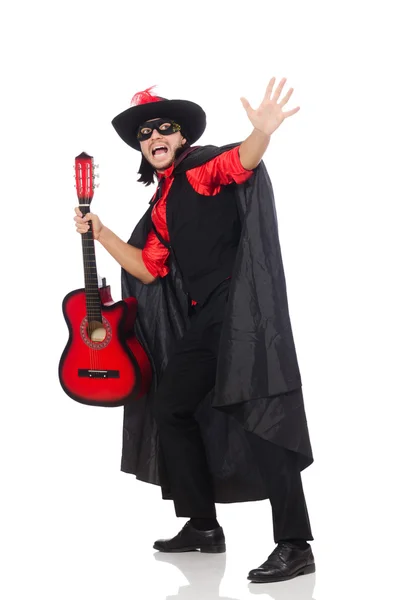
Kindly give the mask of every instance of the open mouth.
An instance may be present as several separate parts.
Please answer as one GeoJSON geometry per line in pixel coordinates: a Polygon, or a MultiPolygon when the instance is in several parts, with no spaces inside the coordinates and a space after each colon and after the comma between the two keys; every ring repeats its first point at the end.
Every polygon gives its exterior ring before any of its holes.
{"type": "Polygon", "coordinates": [[[166,146],[160,145],[159,146],[155,146],[152,150],[152,156],[156,157],[159,156],[164,155],[168,153],[168,149],[166,146]]]}

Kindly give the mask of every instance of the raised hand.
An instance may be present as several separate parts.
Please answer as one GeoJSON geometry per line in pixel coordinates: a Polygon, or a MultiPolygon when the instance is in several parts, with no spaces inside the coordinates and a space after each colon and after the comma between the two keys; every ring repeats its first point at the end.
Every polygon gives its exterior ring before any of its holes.
{"type": "Polygon", "coordinates": [[[273,94],[273,89],[276,79],[274,76],[268,83],[265,95],[260,105],[256,110],[252,108],[248,101],[245,97],[240,98],[248,116],[254,128],[270,136],[281,124],[285,119],[297,113],[301,107],[297,107],[284,113],[282,109],[287,103],[293,92],[293,88],[290,88],[286,95],[278,102],[284,86],[286,82],[286,77],[281,80],[273,94]]]}

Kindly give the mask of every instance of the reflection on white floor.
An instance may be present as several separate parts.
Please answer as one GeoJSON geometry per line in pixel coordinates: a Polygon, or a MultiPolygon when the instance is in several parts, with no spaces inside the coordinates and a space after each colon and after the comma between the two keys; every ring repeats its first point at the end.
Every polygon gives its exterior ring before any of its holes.
{"type": "MultiPolygon", "coordinates": [[[[240,600],[240,598],[220,595],[220,588],[225,572],[227,560],[227,553],[215,555],[211,555],[199,553],[166,553],[156,552],[154,556],[155,560],[176,567],[187,579],[186,585],[180,586],[177,594],[166,595],[164,600],[240,600]]],[[[315,600],[313,596],[315,584],[315,574],[298,577],[290,581],[268,584],[254,584],[247,581],[247,589],[249,593],[279,600],[315,600]]]]}

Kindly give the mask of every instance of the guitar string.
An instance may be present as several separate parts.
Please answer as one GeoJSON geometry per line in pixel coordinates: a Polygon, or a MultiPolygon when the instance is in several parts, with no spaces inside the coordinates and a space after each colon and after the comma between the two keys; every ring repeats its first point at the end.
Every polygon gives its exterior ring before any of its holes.
{"type": "MultiPolygon", "coordinates": [[[[92,249],[92,265],[95,266],[95,302],[99,311],[99,323],[101,323],[105,331],[105,338],[101,341],[105,341],[107,333],[103,323],[102,306],[100,293],[95,251],[95,243],[93,226],[91,221],[92,249]]],[[[103,364],[102,366],[103,353],[98,346],[95,349],[96,369],[102,370],[103,364]]],[[[93,160],[92,158],[90,162],[91,176],[91,185],[94,186],[93,160]]],[[[99,344],[101,342],[92,342],[95,344],[99,344]]]]}
{"type": "MultiPolygon", "coordinates": [[[[91,221],[92,241],[92,245],[93,259],[95,266],[95,271],[96,279],[95,286],[96,292],[96,302],[98,303],[99,317],[99,322],[102,323],[102,326],[105,331],[105,336],[102,341],[106,340],[107,333],[106,328],[104,325],[102,311],[102,301],[99,288],[99,283],[95,252],[95,245],[94,232],[93,227],[91,221]]],[[[103,357],[103,352],[97,348],[96,351],[97,369],[103,369],[102,361],[103,357]]],[[[91,173],[92,177],[91,180],[91,184],[94,185],[94,168],[93,164],[95,159],[91,159],[91,173]]]]}
{"type": "MultiPolygon", "coordinates": [[[[96,352],[92,345],[91,334],[92,334],[91,330],[92,326],[89,320],[93,318],[93,303],[91,297],[92,277],[90,266],[90,258],[89,253],[92,224],[90,224],[90,230],[83,234],[82,238],[84,267],[85,275],[85,283],[86,313],[87,322],[86,329],[86,334],[88,339],[89,357],[89,366],[90,370],[96,369],[96,352]]],[[[85,191],[84,202],[85,206],[81,206],[81,210],[84,216],[90,211],[90,200],[88,192],[90,182],[89,169],[86,162],[86,167],[84,170],[80,164],[79,179],[84,186],[85,183],[85,191]]],[[[83,192],[84,188],[80,191],[83,192]]]]}
{"type": "MultiPolygon", "coordinates": [[[[99,310],[99,318],[98,322],[103,324],[102,320],[101,307],[101,302],[99,288],[98,275],[96,266],[95,249],[95,242],[94,238],[93,225],[91,220],[91,236],[92,240],[91,245],[92,252],[91,263],[92,270],[95,272],[96,280],[92,282],[95,286],[95,292],[93,301],[96,305],[96,309],[99,310]]],[[[93,341],[94,347],[95,368],[100,370],[101,364],[101,352],[98,346],[94,346],[100,342],[93,341]]],[[[90,166],[90,181],[92,187],[93,185],[93,159],[91,159],[90,166]]]]}
{"type": "MultiPolygon", "coordinates": [[[[90,297],[91,306],[93,309],[92,317],[94,322],[101,322],[101,318],[97,319],[97,311],[101,312],[98,284],[98,276],[96,271],[95,250],[95,245],[93,227],[92,221],[90,221],[89,238],[89,247],[90,253],[87,252],[87,256],[89,264],[90,288],[91,286],[90,294],[92,294],[92,298],[90,297]],[[94,273],[96,276],[96,281],[94,282],[93,277],[94,273]]],[[[92,356],[93,360],[92,364],[92,368],[99,371],[100,363],[100,352],[96,345],[98,343],[91,339],[92,347],[92,356]]],[[[92,170],[93,160],[92,158],[88,164],[87,175],[87,188],[91,193],[93,190],[93,172],[92,170]]],[[[95,327],[93,324],[93,330],[90,335],[95,331],[95,327]]],[[[91,206],[87,209],[90,213],[91,206]]]]}
{"type": "MultiPolygon", "coordinates": [[[[89,260],[89,244],[90,230],[83,235],[83,249],[84,259],[85,279],[85,283],[86,291],[85,289],[86,303],[86,312],[87,326],[86,333],[88,341],[89,355],[90,360],[89,363],[89,368],[93,370],[95,358],[92,346],[91,335],[91,331],[92,323],[91,325],[92,314],[90,280],[91,278],[89,260]]],[[[84,207],[83,214],[86,215],[89,211],[89,207],[84,207]]]]}
{"type": "MultiPolygon", "coordinates": [[[[88,269],[86,253],[87,254],[86,248],[87,244],[86,243],[87,235],[85,232],[82,236],[82,246],[84,266],[85,283],[85,298],[86,308],[87,328],[86,335],[89,336],[89,317],[90,309],[89,305],[88,284],[88,269]]],[[[84,186],[86,183],[83,178],[84,178],[86,174],[83,168],[83,163],[78,163],[78,175],[79,183],[81,187],[79,191],[82,197],[85,204],[87,204],[88,200],[86,190],[84,190],[84,186]]],[[[84,217],[88,211],[87,206],[81,206],[80,209],[84,217]]],[[[89,367],[91,368],[92,361],[91,350],[89,345],[89,367]]]]}

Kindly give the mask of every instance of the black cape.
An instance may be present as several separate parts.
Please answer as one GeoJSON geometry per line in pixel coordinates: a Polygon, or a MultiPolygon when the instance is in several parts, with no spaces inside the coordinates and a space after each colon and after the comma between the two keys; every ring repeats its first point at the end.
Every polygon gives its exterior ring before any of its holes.
{"type": "MultiPolygon", "coordinates": [[[[242,226],[241,237],[231,280],[229,296],[221,337],[215,388],[208,394],[198,409],[195,416],[200,426],[215,487],[215,501],[222,503],[268,499],[267,483],[259,473],[258,463],[260,456],[253,455],[245,434],[246,430],[297,453],[300,470],[306,469],[313,461],[301,386],[301,380],[290,321],[284,272],[279,240],[277,218],[272,187],[265,165],[262,161],[245,184],[233,184],[242,226]]],[[[139,302],[135,332],[151,359],[154,375],[150,392],[144,397],[124,407],[123,440],[121,470],[135,475],[140,480],[162,486],[162,498],[171,498],[159,451],[157,431],[151,412],[153,397],[175,343],[183,334],[187,325],[187,300],[178,268],[170,256],[170,274],[146,286],[122,269],[122,297],[135,296],[139,302]]],[[[175,174],[203,164],[215,156],[239,144],[218,147],[212,146],[195,147],[176,167],[175,174]]],[[[132,233],[129,243],[142,249],[151,226],[150,207],[132,233]]]]}

